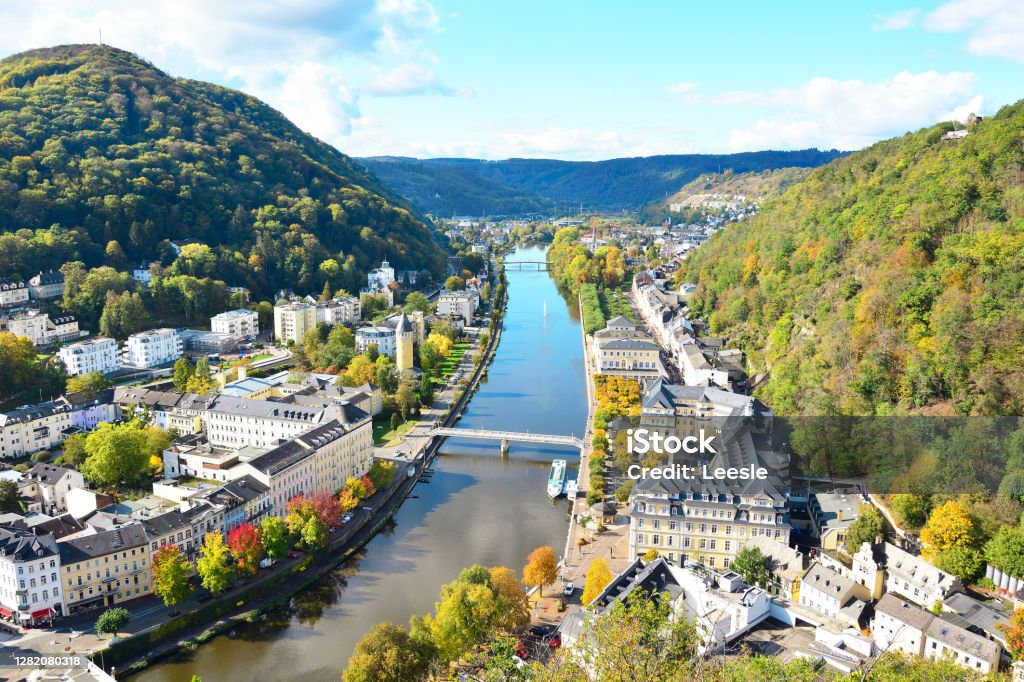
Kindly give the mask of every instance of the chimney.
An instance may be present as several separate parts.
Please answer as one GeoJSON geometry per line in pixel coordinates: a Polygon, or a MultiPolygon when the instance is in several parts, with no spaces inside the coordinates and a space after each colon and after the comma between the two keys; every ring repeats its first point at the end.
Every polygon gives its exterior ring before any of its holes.
{"type": "Polygon", "coordinates": [[[842,520],[843,522],[843,511],[841,508],[838,512],[837,520],[841,522],[842,520]]]}
{"type": "Polygon", "coordinates": [[[237,367],[237,376],[238,380],[242,380],[247,378],[247,367],[242,365],[237,367]]]}

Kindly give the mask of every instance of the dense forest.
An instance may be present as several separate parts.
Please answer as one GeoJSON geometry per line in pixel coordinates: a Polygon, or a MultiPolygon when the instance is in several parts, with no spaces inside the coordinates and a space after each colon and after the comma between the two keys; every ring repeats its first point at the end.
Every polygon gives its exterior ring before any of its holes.
{"type": "Polygon", "coordinates": [[[754,172],[786,167],[815,167],[841,156],[841,152],[812,150],[768,151],[721,155],[671,155],[615,159],[592,162],[580,162],[543,159],[511,159],[499,161],[447,158],[421,160],[401,157],[380,157],[360,159],[380,178],[412,200],[418,208],[436,215],[465,214],[524,214],[542,211],[545,205],[563,208],[578,208],[581,202],[586,210],[633,210],[662,199],[702,174],[732,170],[737,173],[754,172]],[[454,180],[456,189],[449,189],[454,180]]]}
{"type": "Polygon", "coordinates": [[[770,370],[770,379],[761,389],[762,397],[781,414],[887,414],[913,412],[932,414],[1021,414],[1024,409],[1022,354],[1024,347],[1024,103],[1018,103],[974,124],[964,139],[943,139],[953,124],[946,123],[877,144],[814,171],[808,179],[762,207],[760,216],[718,233],[687,260],[677,279],[699,283],[691,304],[695,314],[708,317],[713,333],[731,336],[747,353],[754,373],[770,370]]]}
{"type": "Polygon", "coordinates": [[[0,233],[0,276],[24,277],[77,260],[90,267],[158,260],[167,268],[176,258],[169,241],[195,240],[211,247],[180,268],[183,274],[221,279],[233,286],[247,286],[260,298],[283,286],[316,293],[327,283],[334,289],[358,289],[365,271],[386,255],[398,269],[424,269],[440,277],[444,259],[430,232],[405,201],[391,194],[363,167],[330,146],[300,131],[277,111],[244,93],[202,82],[173,78],[132,54],[108,46],[75,45],[26,52],[0,60],[0,233]]]}

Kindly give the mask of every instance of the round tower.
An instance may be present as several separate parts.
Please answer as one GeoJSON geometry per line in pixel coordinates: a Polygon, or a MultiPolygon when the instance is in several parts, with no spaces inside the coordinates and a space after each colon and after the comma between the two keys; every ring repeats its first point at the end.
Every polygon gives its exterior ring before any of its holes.
{"type": "Polygon", "coordinates": [[[395,330],[396,334],[396,347],[395,362],[399,372],[413,368],[414,349],[416,332],[412,324],[407,315],[403,312],[400,316],[395,330]]]}

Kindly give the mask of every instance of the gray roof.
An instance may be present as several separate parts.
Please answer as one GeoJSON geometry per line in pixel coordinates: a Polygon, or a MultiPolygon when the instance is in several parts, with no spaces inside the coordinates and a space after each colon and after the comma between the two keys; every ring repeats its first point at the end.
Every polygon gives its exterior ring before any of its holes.
{"type": "Polygon", "coordinates": [[[596,610],[602,611],[616,601],[625,601],[632,592],[639,589],[643,590],[650,596],[668,593],[673,601],[683,590],[672,574],[668,564],[662,557],[646,564],[638,558],[616,577],[608,585],[593,601],[596,610]]]}
{"type": "Polygon", "coordinates": [[[607,322],[606,327],[625,327],[636,328],[637,324],[624,316],[618,315],[607,322]]]}
{"type": "Polygon", "coordinates": [[[209,500],[214,503],[232,507],[238,504],[244,504],[265,494],[269,491],[268,487],[250,476],[243,476],[216,488],[198,493],[195,497],[209,500]]]}
{"type": "Polygon", "coordinates": [[[809,586],[838,599],[841,606],[845,604],[846,599],[857,584],[850,579],[843,576],[834,570],[819,563],[815,562],[809,568],[801,581],[801,589],[805,589],[809,586]]]}
{"type": "Polygon", "coordinates": [[[971,632],[941,617],[935,617],[926,630],[926,636],[936,640],[958,651],[967,653],[981,658],[985,660],[992,660],[998,655],[999,645],[983,636],[971,632]]]}
{"type": "Polygon", "coordinates": [[[48,272],[41,272],[31,279],[38,280],[39,285],[44,285],[64,283],[65,279],[63,273],[58,270],[52,270],[48,272]]]}
{"type": "Polygon", "coordinates": [[[22,482],[24,484],[30,481],[37,482],[46,485],[54,485],[60,481],[65,475],[74,471],[69,468],[43,463],[38,463],[29,470],[22,482]]]}
{"type": "Polygon", "coordinates": [[[319,423],[324,417],[324,408],[289,405],[276,401],[243,399],[232,396],[219,395],[213,401],[208,408],[211,412],[224,413],[242,416],[250,416],[271,419],[301,421],[313,424],[319,423]]]}
{"type": "Polygon", "coordinates": [[[972,626],[982,630],[992,637],[998,639],[1004,639],[1007,635],[996,626],[1000,624],[1007,625],[1011,614],[993,607],[988,604],[977,600],[964,593],[957,592],[946,596],[942,603],[947,610],[954,612],[972,626]]]}
{"type": "Polygon", "coordinates": [[[117,551],[147,546],[148,540],[142,523],[135,523],[92,534],[69,539],[57,543],[61,557],[61,564],[66,564],[107,555],[117,551]]]}
{"type": "MultiPolygon", "coordinates": [[[[328,423],[304,433],[299,436],[280,445],[269,451],[250,460],[249,464],[262,473],[272,474],[281,471],[314,454],[320,447],[340,438],[351,430],[335,419],[328,423]]],[[[348,408],[366,417],[366,413],[351,406],[345,405],[347,412],[348,408]]]]}
{"type": "Polygon", "coordinates": [[[57,555],[57,543],[51,534],[37,535],[32,532],[11,527],[0,527],[0,556],[11,557],[19,561],[25,561],[57,555]]]}
{"type": "Polygon", "coordinates": [[[647,350],[660,351],[660,346],[653,342],[635,339],[613,339],[599,344],[602,350],[647,350]]]}
{"type": "Polygon", "coordinates": [[[763,414],[771,412],[768,408],[752,397],[732,392],[721,388],[710,386],[690,386],[669,383],[659,378],[649,384],[643,399],[643,407],[660,407],[668,409],[674,408],[679,401],[695,401],[726,406],[739,413],[749,411],[753,414],[763,414]]]}
{"type": "Polygon", "coordinates": [[[891,593],[885,593],[875,605],[875,612],[885,614],[894,618],[910,627],[923,632],[934,618],[934,614],[908,602],[903,600],[891,593]]]}

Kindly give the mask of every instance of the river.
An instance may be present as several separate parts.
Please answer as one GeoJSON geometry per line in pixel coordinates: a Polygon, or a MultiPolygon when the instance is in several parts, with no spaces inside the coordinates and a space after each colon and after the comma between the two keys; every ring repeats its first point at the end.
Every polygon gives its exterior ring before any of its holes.
{"type": "MultiPolygon", "coordinates": [[[[544,489],[551,460],[564,456],[575,470],[576,453],[569,448],[513,443],[508,459],[500,456],[498,443],[449,439],[443,446],[431,481],[419,484],[397,513],[393,527],[370,541],[361,554],[292,600],[291,608],[266,621],[217,638],[188,654],[154,665],[134,679],[146,682],[188,682],[195,673],[208,682],[248,682],[254,678],[277,682],[337,682],[358,640],[377,622],[387,620],[406,625],[411,615],[430,613],[442,585],[454,579],[462,568],[473,564],[504,565],[520,572],[531,549],[550,544],[560,557],[564,548],[568,522],[566,501],[551,502],[544,489]]],[[[546,271],[508,269],[509,298],[502,339],[486,380],[470,403],[458,427],[582,435],[587,414],[586,393],[579,322],[546,271]]],[[[544,260],[543,248],[530,247],[517,250],[506,261],[544,260]]]]}

